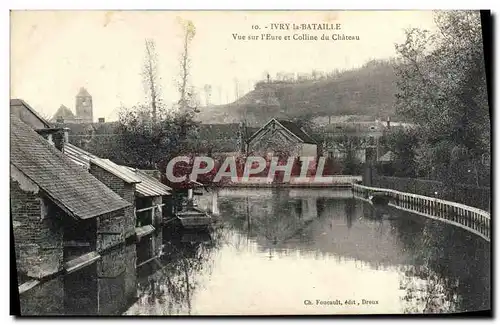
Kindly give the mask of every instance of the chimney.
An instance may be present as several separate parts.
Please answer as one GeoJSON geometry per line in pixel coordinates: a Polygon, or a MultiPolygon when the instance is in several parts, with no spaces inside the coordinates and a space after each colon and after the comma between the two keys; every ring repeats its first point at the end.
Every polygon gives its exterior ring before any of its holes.
{"type": "Polygon", "coordinates": [[[63,129],[60,129],[52,135],[52,140],[54,144],[54,145],[58,150],[63,151],[64,146],[65,136],[63,129]]]}
{"type": "Polygon", "coordinates": [[[98,123],[105,123],[105,118],[101,117],[99,118],[98,119],[98,123]]]}
{"type": "Polygon", "coordinates": [[[388,116],[387,119],[387,128],[390,128],[390,116],[388,116]]]}
{"type": "Polygon", "coordinates": [[[70,129],[69,128],[65,128],[63,129],[64,137],[64,144],[69,143],[69,133],[70,129]]]}

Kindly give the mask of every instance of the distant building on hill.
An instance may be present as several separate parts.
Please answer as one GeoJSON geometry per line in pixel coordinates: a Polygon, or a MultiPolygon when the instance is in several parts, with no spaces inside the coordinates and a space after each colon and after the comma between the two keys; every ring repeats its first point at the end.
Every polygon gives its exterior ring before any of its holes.
{"type": "Polygon", "coordinates": [[[54,115],[53,119],[52,120],[53,122],[66,123],[78,123],[75,115],[69,108],[64,105],[61,105],[54,115]]]}
{"type": "Polygon", "coordinates": [[[414,127],[414,125],[410,123],[391,122],[389,117],[386,122],[378,120],[372,121],[361,121],[341,122],[331,123],[320,127],[317,132],[323,135],[323,148],[324,154],[332,158],[344,159],[349,151],[357,160],[362,163],[369,161],[381,161],[381,159],[388,159],[387,150],[381,143],[381,138],[398,129],[414,127]]]}
{"type": "Polygon", "coordinates": [[[75,98],[75,108],[76,114],[73,113],[69,108],[62,104],[52,117],[51,122],[56,123],[93,123],[93,106],[92,97],[86,89],[82,87],[79,91],[75,98]]]}

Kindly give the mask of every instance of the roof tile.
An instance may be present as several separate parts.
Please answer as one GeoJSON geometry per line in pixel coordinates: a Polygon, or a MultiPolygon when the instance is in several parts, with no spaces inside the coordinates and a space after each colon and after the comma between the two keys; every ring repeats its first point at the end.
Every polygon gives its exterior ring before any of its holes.
{"type": "Polygon", "coordinates": [[[86,171],[75,164],[63,154],[15,116],[11,114],[11,154],[10,161],[13,165],[34,182],[59,206],[76,217],[82,219],[87,219],[130,206],[128,202],[123,199],[86,171]]]}
{"type": "Polygon", "coordinates": [[[91,162],[103,168],[128,183],[136,183],[136,191],[139,195],[148,197],[151,196],[161,196],[170,194],[171,188],[165,185],[153,177],[133,168],[120,165],[109,160],[100,158],[78,147],[71,144],[65,144],[65,154],[76,164],[88,170],[91,162]]]}

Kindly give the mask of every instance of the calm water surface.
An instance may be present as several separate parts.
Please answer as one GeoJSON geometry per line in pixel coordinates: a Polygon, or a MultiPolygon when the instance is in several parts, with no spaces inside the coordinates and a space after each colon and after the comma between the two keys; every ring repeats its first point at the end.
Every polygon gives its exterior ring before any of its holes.
{"type": "MultiPolygon", "coordinates": [[[[26,305],[46,305],[61,313],[72,314],[177,315],[385,313],[443,313],[490,309],[490,262],[489,243],[458,228],[392,209],[376,210],[365,202],[353,199],[349,191],[289,189],[220,190],[218,202],[221,217],[217,226],[210,232],[194,233],[168,227],[163,230],[163,257],[134,270],[134,244],[116,252],[113,267],[97,265],[55,281],[62,282],[62,292],[56,297],[39,292],[29,294],[26,305]]],[[[209,206],[212,201],[209,194],[200,201],[201,206],[209,206]]]]}

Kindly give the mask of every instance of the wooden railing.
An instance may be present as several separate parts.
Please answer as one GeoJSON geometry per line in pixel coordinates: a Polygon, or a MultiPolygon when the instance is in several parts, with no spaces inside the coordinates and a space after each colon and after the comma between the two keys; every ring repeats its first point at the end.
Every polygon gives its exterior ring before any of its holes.
{"type": "Polygon", "coordinates": [[[372,193],[377,192],[383,192],[391,198],[389,205],[402,210],[422,215],[429,218],[437,220],[463,228],[479,236],[490,242],[490,213],[476,208],[453,202],[425,196],[388,189],[371,187],[353,183],[352,190],[355,197],[367,200],[372,193]]]}

